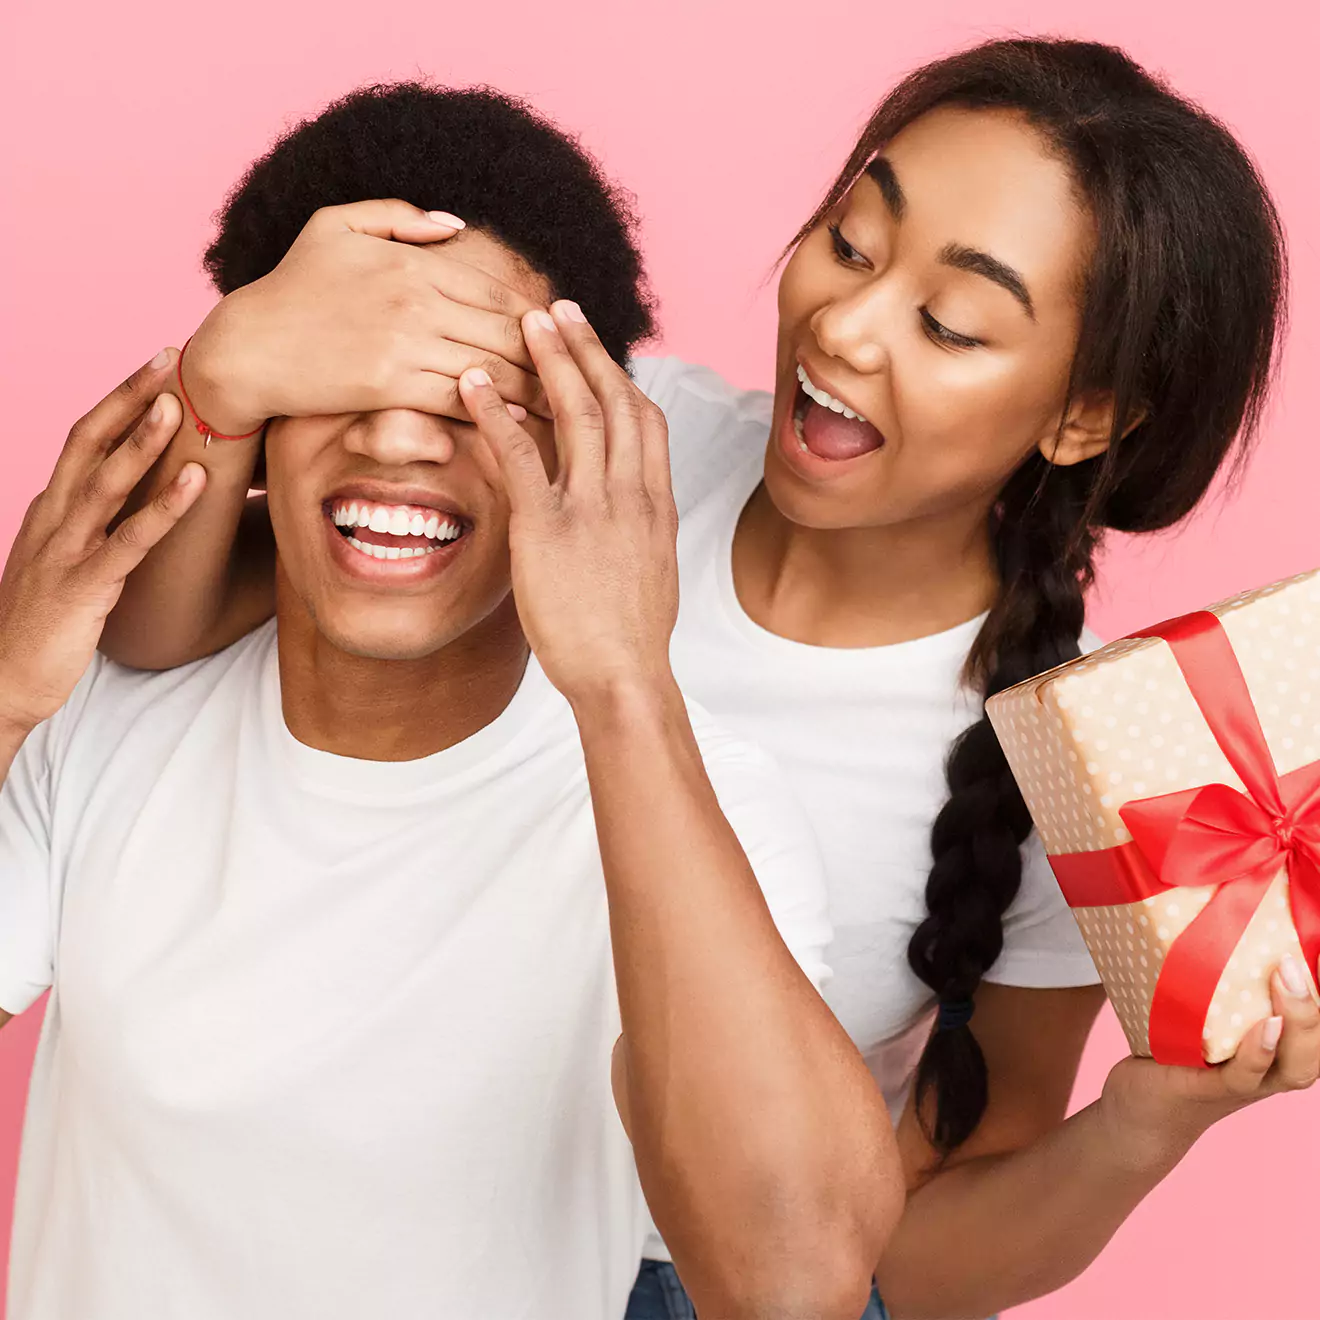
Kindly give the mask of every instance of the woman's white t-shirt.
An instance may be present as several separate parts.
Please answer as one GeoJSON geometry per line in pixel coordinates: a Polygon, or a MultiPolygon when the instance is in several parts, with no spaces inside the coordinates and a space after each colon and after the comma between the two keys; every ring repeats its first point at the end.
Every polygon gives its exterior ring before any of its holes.
{"type": "MultiPolygon", "coordinates": [[[[932,822],[947,797],[944,765],[951,742],[980,715],[979,702],[959,678],[981,619],[903,644],[857,649],[824,648],[786,640],[756,625],[739,605],[732,578],[731,549],[736,520],[761,479],[772,405],[769,394],[736,390],[711,372],[670,358],[636,360],[632,371],[640,387],[667,414],[679,523],[681,607],[671,653],[682,690],[730,729],[755,741],[778,759],[815,829],[825,862],[834,939],[827,960],[834,974],[824,996],[867,1060],[897,1120],[931,1023],[935,997],[908,967],[907,944],[924,915],[932,822]]],[[[1099,978],[1034,833],[1025,846],[1021,890],[1004,917],[1004,951],[985,979],[1006,985],[1043,988],[1094,984],[1099,978]]]]}

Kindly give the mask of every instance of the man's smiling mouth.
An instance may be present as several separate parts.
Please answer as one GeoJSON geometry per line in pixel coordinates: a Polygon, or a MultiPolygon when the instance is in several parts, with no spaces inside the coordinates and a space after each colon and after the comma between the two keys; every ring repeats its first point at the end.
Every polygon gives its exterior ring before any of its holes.
{"type": "Polygon", "coordinates": [[[421,505],[399,505],[341,497],[330,501],[327,510],[328,515],[349,546],[364,556],[380,560],[410,559],[430,555],[459,539],[469,530],[464,520],[457,515],[421,505]]]}

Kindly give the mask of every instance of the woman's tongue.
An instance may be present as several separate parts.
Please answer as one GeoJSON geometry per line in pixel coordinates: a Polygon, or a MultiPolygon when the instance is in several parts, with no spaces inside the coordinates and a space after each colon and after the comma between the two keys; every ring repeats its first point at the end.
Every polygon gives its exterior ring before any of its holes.
{"type": "Polygon", "coordinates": [[[835,461],[850,459],[879,448],[883,443],[883,437],[876,427],[860,419],[849,419],[811,400],[802,419],[802,436],[807,449],[819,458],[835,461]]]}

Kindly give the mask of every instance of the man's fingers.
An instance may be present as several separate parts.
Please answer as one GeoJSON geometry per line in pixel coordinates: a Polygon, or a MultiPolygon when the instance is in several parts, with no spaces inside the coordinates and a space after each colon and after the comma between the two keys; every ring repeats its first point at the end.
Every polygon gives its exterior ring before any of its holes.
{"type": "Polygon", "coordinates": [[[557,447],[566,478],[571,481],[604,482],[606,474],[607,449],[605,412],[562,337],[555,321],[547,311],[537,310],[527,314],[522,321],[525,336],[553,414],[557,447]]]}
{"type": "Polygon", "coordinates": [[[1303,1089],[1312,1085],[1320,1074],[1320,1016],[1302,965],[1290,955],[1283,962],[1272,978],[1271,991],[1276,1014],[1284,1021],[1277,1052],[1276,1079],[1279,1086],[1288,1089],[1303,1089]]]}
{"type": "Polygon", "coordinates": [[[667,422],[658,406],[655,410],[656,416],[645,420],[643,424],[642,443],[643,480],[656,506],[674,508],[674,499],[667,422]]]}
{"type": "Polygon", "coordinates": [[[206,484],[206,471],[199,463],[189,462],[146,506],[124,521],[86,563],[83,570],[103,584],[121,583],[180,520],[201,494],[206,484]]]}
{"type": "Polygon", "coordinates": [[[57,502],[62,503],[71,498],[96,464],[121,441],[124,436],[141,418],[161,391],[168,386],[178,354],[176,349],[166,348],[121,383],[73,426],[57,462],[48,489],[57,502]]]}
{"type": "Polygon", "coordinates": [[[461,395],[469,413],[495,457],[504,481],[511,508],[515,513],[532,509],[550,498],[550,482],[541,454],[534,440],[511,415],[487,374],[478,368],[464,373],[459,382],[461,395]]]}
{"type": "Polygon", "coordinates": [[[159,396],[143,419],[123,443],[91,468],[74,498],[62,525],[52,534],[52,543],[74,553],[100,536],[131,493],[171,442],[183,419],[183,409],[175,395],[166,393],[159,396]]]}
{"type": "Polygon", "coordinates": [[[551,313],[566,347],[604,415],[608,440],[606,460],[607,477],[618,486],[627,489],[639,488],[644,481],[645,432],[652,406],[624,370],[609,355],[578,305],[573,301],[561,300],[552,305],[551,313]]]}
{"type": "Polygon", "coordinates": [[[425,211],[399,199],[376,199],[338,206],[326,207],[316,212],[308,223],[322,228],[336,228],[380,238],[415,244],[440,243],[465,229],[465,221],[445,211],[425,211]]]}
{"type": "Polygon", "coordinates": [[[615,480],[631,483],[641,479],[658,508],[673,503],[667,424],[662,411],[647,398],[623,368],[612,359],[577,304],[563,299],[552,306],[551,312],[565,342],[606,415],[609,434],[608,471],[615,480]],[[630,443],[635,433],[638,444],[630,443]]]}

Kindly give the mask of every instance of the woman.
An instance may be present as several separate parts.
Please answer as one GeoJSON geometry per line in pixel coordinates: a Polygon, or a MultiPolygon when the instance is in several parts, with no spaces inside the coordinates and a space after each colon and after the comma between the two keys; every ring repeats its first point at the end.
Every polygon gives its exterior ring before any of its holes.
{"type": "MultiPolygon", "coordinates": [[[[1249,160],[1225,130],[1106,46],[1026,39],[988,44],[917,70],[881,103],[828,195],[798,234],[782,279],[774,404],[672,361],[637,364],[637,379],[667,413],[679,510],[682,606],[672,659],[688,694],[780,756],[814,818],[830,874],[836,978],[826,994],[892,1102],[909,1180],[909,1206],[877,1273],[870,1316],[982,1315],[1058,1288],[1085,1268],[1131,1211],[1214,1121],[1259,1096],[1310,1084],[1320,1067],[1313,970],[1285,964],[1274,977],[1275,1016],[1253,1028],[1233,1062],[1197,1073],[1130,1059],[1113,1069],[1100,1101],[1064,1122],[1077,1064],[1102,996],[982,709],[984,697],[1078,653],[1094,553],[1106,528],[1145,533],[1178,523],[1255,431],[1276,355],[1284,298],[1284,254],[1275,210],[1249,160]]],[[[439,303],[338,355],[315,383],[289,346],[341,309],[361,311],[370,280],[310,251],[237,306],[222,304],[194,338],[183,379],[210,424],[239,435],[273,413],[345,407],[421,406],[465,417],[456,380],[470,362],[432,363],[429,389],[450,376],[451,395],[431,405],[416,403],[423,346],[446,323],[439,303]]],[[[269,564],[258,537],[226,579],[219,568],[256,455],[252,444],[209,454],[211,513],[191,520],[129,586],[108,651],[132,664],[174,664],[229,641],[268,610],[269,564]]],[[[656,1241],[628,1313],[635,1320],[690,1312],[656,1241]]],[[[504,357],[504,397],[538,408],[515,334],[499,349],[486,321],[472,348],[504,357]]],[[[397,250],[382,245],[377,286],[397,276],[397,250]]]]}

